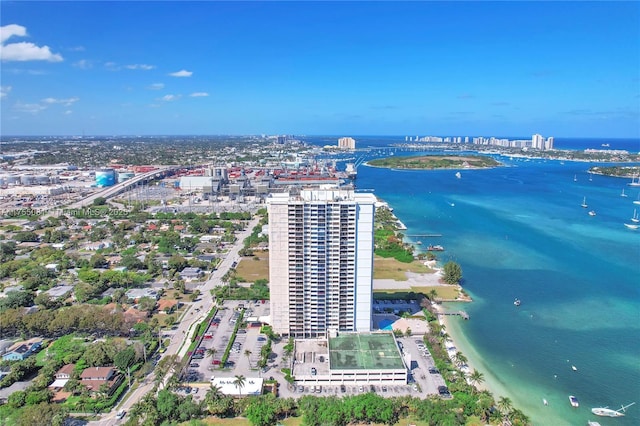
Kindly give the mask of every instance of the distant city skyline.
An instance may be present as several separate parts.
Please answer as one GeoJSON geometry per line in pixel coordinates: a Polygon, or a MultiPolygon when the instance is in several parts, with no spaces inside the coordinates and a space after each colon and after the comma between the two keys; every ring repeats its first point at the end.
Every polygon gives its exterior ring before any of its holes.
{"type": "Polygon", "coordinates": [[[332,135],[515,135],[546,134],[561,138],[576,137],[640,138],[640,4],[636,2],[67,2],[0,2],[0,131],[2,135],[236,135],[265,134],[332,135]]]}

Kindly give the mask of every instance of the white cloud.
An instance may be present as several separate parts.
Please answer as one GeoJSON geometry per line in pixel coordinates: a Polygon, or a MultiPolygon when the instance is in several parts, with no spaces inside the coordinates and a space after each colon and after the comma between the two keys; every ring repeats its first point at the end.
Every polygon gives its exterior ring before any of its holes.
{"type": "Polygon", "coordinates": [[[170,94],[163,96],[164,97],[157,99],[162,101],[169,102],[174,101],[180,98],[180,95],[175,95],[170,94]]]}
{"type": "Polygon", "coordinates": [[[169,74],[170,76],[177,77],[191,77],[193,73],[193,72],[185,70],[181,70],[181,71],[174,72],[169,74]]]}
{"type": "Polygon", "coordinates": [[[80,99],[78,97],[74,97],[65,99],[58,99],[49,97],[49,98],[42,99],[42,103],[51,105],[56,104],[61,104],[65,106],[70,106],[72,105],[80,99]]]}
{"type": "Polygon", "coordinates": [[[166,86],[162,83],[156,83],[149,85],[147,88],[150,90],[160,90],[164,88],[166,86]]]}
{"type": "Polygon", "coordinates": [[[23,37],[27,35],[26,28],[22,26],[14,24],[10,24],[2,27],[0,27],[0,43],[4,43],[8,39],[13,36],[23,37]]]}
{"type": "Polygon", "coordinates": [[[12,88],[12,86],[0,86],[0,98],[2,98],[6,97],[11,90],[12,88]]]}
{"type": "Polygon", "coordinates": [[[72,111],[70,110],[66,110],[64,113],[64,115],[68,115],[72,114],[72,111]]]}
{"type": "Polygon", "coordinates": [[[60,54],[52,53],[48,46],[38,46],[33,43],[27,42],[22,42],[5,44],[5,41],[14,36],[23,37],[27,35],[26,28],[15,24],[0,27],[0,41],[1,45],[0,54],[1,61],[27,61],[42,60],[52,62],[59,62],[64,60],[60,54]]]}
{"type": "Polygon", "coordinates": [[[191,97],[207,97],[210,95],[206,92],[196,92],[189,95],[191,97]]]}
{"type": "Polygon", "coordinates": [[[43,110],[47,108],[47,106],[36,103],[37,104],[26,104],[19,102],[18,102],[12,107],[16,110],[21,112],[25,112],[29,113],[36,114],[43,110]]]}
{"type": "Polygon", "coordinates": [[[132,70],[151,70],[157,68],[153,65],[141,64],[133,64],[129,65],[125,65],[125,68],[132,70]]]}
{"type": "Polygon", "coordinates": [[[84,59],[83,59],[71,64],[75,67],[82,69],[89,69],[93,67],[93,63],[91,61],[84,59]]]}

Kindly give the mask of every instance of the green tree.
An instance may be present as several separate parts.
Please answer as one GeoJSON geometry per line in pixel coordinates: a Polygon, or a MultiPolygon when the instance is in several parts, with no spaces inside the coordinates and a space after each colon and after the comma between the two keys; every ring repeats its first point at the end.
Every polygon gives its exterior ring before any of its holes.
{"type": "Polygon", "coordinates": [[[106,205],[106,199],[103,197],[96,197],[93,202],[93,206],[101,206],[106,205]]]}
{"type": "Polygon", "coordinates": [[[234,386],[239,389],[239,394],[242,395],[242,389],[244,386],[246,382],[246,380],[245,376],[241,375],[237,375],[236,374],[235,379],[233,382],[234,386]]]}
{"type": "Polygon", "coordinates": [[[139,310],[149,312],[147,313],[152,313],[154,310],[156,305],[156,301],[154,298],[150,297],[143,297],[138,300],[138,306],[139,310]]]}
{"type": "Polygon", "coordinates": [[[275,424],[277,419],[275,403],[274,398],[270,398],[267,396],[263,396],[256,398],[252,398],[244,413],[253,426],[267,426],[275,424]]]}
{"type": "Polygon", "coordinates": [[[478,370],[474,370],[469,376],[469,380],[471,384],[475,389],[475,386],[482,384],[484,381],[484,377],[483,373],[479,372],[478,370]]]}
{"type": "Polygon", "coordinates": [[[462,270],[459,264],[453,261],[449,261],[444,265],[443,270],[444,274],[443,279],[447,284],[458,284],[462,278],[462,270]]]}
{"type": "Polygon", "coordinates": [[[100,253],[96,253],[91,256],[91,257],[89,261],[90,266],[93,268],[104,268],[108,267],[108,262],[105,257],[101,254],[100,253]]]}
{"type": "Polygon", "coordinates": [[[500,397],[498,401],[497,402],[497,406],[500,411],[503,415],[508,416],[511,411],[512,411],[513,407],[511,400],[507,397],[500,397]]]}

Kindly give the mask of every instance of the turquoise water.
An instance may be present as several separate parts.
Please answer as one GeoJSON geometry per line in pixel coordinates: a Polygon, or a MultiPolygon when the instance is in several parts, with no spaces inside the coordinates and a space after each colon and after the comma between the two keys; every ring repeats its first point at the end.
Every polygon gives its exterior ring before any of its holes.
{"type": "MultiPolygon", "coordinates": [[[[506,395],[538,425],[585,425],[588,420],[596,420],[604,425],[640,425],[640,230],[628,230],[622,223],[629,223],[640,189],[627,186],[629,180],[593,175],[591,182],[586,172],[591,165],[587,163],[499,158],[508,166],[489,170],[463,171],[459,180],[452,171],[399,171],[361,166],[358,170],[357,187],[375,189],[375,194],[390,204],[396,214],[408,228],[406,234],[444,234],[439,238],[414,237],[426,246],[430,243],[444,245],[447,250],[438,256],[440,261],[454,260],[462,266],[465,287],[475,301],[463,307],[472,316],[470,321],[451,321],[449,333],[462,338],[457,344],[487,378],[487,383],[501,395],[506,395]],[[600,405],[616,408],[634,401],[639,404],[629,408],[625,418],[597,418],[589,409],[600,405]],[[576,410],[570,406],[567,395],[575,395],[581,402],[576,410]],[[520,308],[512,305],[515,298],[523,300],[520,308]],[[584,196],[589,208],[580,208],[584,196]],[[588,210],[596,210],[597,216],[588,216],[588,210]],[[629,197],[620,197],[623,187],[629,197]],[[543,406],[542,398],[549,400],[549,406],[543,406]]],[[[628,148],[638,151],[638,141],[628,148]]]]}

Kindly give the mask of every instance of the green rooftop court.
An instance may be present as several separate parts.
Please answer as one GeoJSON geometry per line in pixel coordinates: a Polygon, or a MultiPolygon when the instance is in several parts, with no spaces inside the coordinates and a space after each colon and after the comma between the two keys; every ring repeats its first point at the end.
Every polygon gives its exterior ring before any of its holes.
{"type": "Polygon", "coordinates": [[[375,370],[405,369],[400,353],[392,333],[346,333],[335,337],[329,338],[329,345],[330,367],[333,370],[358,370],[362,369],[375,370]]]}

